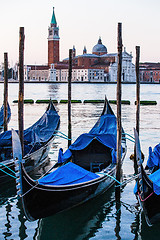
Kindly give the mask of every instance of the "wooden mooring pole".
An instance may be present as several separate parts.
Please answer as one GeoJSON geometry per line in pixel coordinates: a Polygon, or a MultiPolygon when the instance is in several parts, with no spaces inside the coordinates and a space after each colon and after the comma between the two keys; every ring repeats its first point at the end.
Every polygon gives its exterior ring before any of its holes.
{"type": "Polygon", "coordinates": [[[71,129],[71,88],[72,72],[72,49],[69,49],[69,62],[68,77],[68,148],[71,144],[71,136],[72,138],[71,129]]]}
{"type": "Polygon", "coordinates": [[[18,108],[18,115],[19,131],[19,135],[22,147],[22,156],[24,153],[24,37],[24,27],[20,27],[19,36],[19,91],[18,108]]]}
{"type": "MultiPolygon", "coordinates": [[[[136,129],[139,136],[139,127],[140,123],[139,125],[140,119],[140,85],[139,72],[139,68],[140,52],[140,46],[136,46],[136,60],[135,64],[136,72],[136,129]]],[[[138,167],[136,159],[136,152],[134,147],[134,164],[135,174],[138,174],[138,167]]]]}
{"type": "Polygon", "coordinates": [[[8,53],[4,53],[4,121],[3,119],[4,125],[3,123],[4,127],[4,131],[7,131],[8,127],[7,125],[8,113],[8,53]]]}
{"type": "Polygon", "coordinates": [[[139,136],[139,129],[140,113],[140,86],[139,71],[139,67],[140,51],[140,46],[136,46],[136,65],[135,63],[136,71],[136,129],[139,136]]]}
{"type": "MultiPolygon", "coordinates": [[[[121,115],[121,82],[122,64],[122,23],[118,23],[118,58],[117,75],[117,159],[116,174],[116,178],[120,183],[121,173],[121,144],[122,132],[121,115]]],[[[120,187],[117,187],[116,190],[116,196],[120,201],[120,187]]]]}

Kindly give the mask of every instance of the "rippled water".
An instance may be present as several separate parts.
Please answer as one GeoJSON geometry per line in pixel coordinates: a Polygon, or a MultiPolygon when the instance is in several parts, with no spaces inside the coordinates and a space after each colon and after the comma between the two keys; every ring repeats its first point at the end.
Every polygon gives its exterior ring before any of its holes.
{"type": "MultiPolygon", "coordinates": [[[[160,239],[160,223],[150,229],[145,223],[143,214],[141,215],[134,207],[137,201],[133,193],[134,182],[130,182],[122,191],[121,196],[121,205],[117,211],[114,199],[114,186],[110,191],[87,203],[68,211],[48,218],[33,222],[28,222],[24,216],[20,201],[16,197],[14,185],[5,185],[0,188],[0,239],[36,239],[71,240],[92,239],[97,240],[110,239],[121,239],[125,240],[134,239],[152,240],[156,239],[160,239]]],[[[153,147],[160,142],[160,85],[146,85],[141,85],[141,100],[156,100],[158,104],[154,106],[141,106],[140,111],[140,135],[142,151],[145,155],[145,162],[147,159],[149,145],[153,147]]],[[[91,104],[77,103],[72,105],[72,138],[74,139],[82,133],[88,132],[96,121],[102,110],[104,104],[91,104]]],[[[116,84],[72,84],[72,99],[104,99],[105,94],[110,99],[116,99],[116,84]]],[[[25,84],[25,99],[30,98],[35,100],[40,99],[48,99],[50,98],[59,100],[63,99],[67,99],[67,84],[50,84],[46,83],[42,84],[35,84],[25,84]]],[[[133,129],[135,126],[135,93],[136,85],[126,84],[122,86],[122,99],[131,101],[131,105],[122,105],[122,123],[126,132],[133,135],[133,129]]],[[[25,104],[25,128],[30,126],[42,115],[46,108],[46,104],[25,104]]],[[[13,100],[18,98],[18,84],[13,84],[9,83],[9,101],[12,111],[12,117],[8,127],[17,129],[17,104],[13,104],[13,100]]],[[[127,154],[123,166],[124,179],[128,178],[133,172],[133,162],[128,158],[133,152],[134,146],[132,142],[127,141],[127,154]]],[[[60,131],[67,134],[67,104],[57,104],[56,107],[59,112],[61,119],[60,131]]],[[[55,140],[50,153],[51,160],[50,165],[52,165],[57,158],[57,154],[60,147],[67,148],[67,141],[58,137],[55,140]]],[[[2,104],[3,94],[3,84],[0,84],[0,104],[2,104]]],[[[115,113],[116,113],[116,105],[111,105],[115,113]]]]}

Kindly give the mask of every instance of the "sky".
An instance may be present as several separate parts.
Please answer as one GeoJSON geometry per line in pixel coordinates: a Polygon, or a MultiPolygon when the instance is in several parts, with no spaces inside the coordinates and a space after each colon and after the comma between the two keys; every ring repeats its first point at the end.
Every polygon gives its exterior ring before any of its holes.
{"type": "Polygon", "coordinates": [[[140,62],[160,62],[160,27],[159,18],[160,0],[83,0],[26,0],[1,0],[0,23],[0,66],[4,61],[4,52],[8,52],[8,59],[11,68],[18,61],[19,55],[19,28],[24,26],[25,37],[24,64],[47,64],[48,54],[48,44],[47,40],[48,34],[48,26],[50,25],[53,9],[54,6],[57,23],[59,27],[60,43],[60,61],[69,56],[69,49],[75,45],[77,55],[82,54],[85,45],[88,53],[91,53],[94,45],[96,45],[100,36],[103,44],[107,47],[108,53],[117,53],[117,31],[118,23],[122,22],[122,39],[123,45],[128,53],[132,52],[133,58],[133,63],[135,63],[135,46],[140,46],[140,62]]]}

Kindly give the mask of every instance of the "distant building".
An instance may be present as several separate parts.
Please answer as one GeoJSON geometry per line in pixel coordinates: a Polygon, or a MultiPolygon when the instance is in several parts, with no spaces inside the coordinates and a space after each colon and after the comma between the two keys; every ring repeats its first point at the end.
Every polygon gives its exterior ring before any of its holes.
{"type": "MultiPolygon", "coordinates": [[[[77,68],[92,69],[97,69],[97,71],[103,70],[103,81],[112,82],[118,81],[117,80],[117,53],[112,53],[108,54],[107,52],[107,48],[102,44],[102,42],[101,38],[99,38],[98,43],[94,46],[92,50],[92,54],[88,54],[85,46],[83,53],[82,55],[75,56],[75,51],[76,53],[75,45],[73,48],[73,69],[77,68]]],[[[122,81],[125,82],[136,82],[135,66],[132,62],[132,54],[127,53],[125,48],[124,47],[124,51],[122,54],[122,81]]],[[[62,63],[67,64],[68,64],[69,60],[68,58],[67,58],[62,61],[61,65],[62,67],[62,63]]],[[[56,64],[55,66],[56,70],[58,68],[58,64],[56,64]]],[[[101,81],[101,79],[97,78],[97,81],[101,81]]],[[[74,82],[75,81],[73,76],[72,78],[74,82]]],[[[87,80],[90,81],[90,79],[87,80]]]]}
{"type": "Polygon", "coordinates": [[[24,67],[24,80],[27,81],[48,81],[49,69],[49,67],[48,66],[38,65],[27,65],[25,66],[24,67]]]}
{"type": "MultiPolygon", "coordinates": [[[[104,82],[104,69],[93,69],[77,68],[73,68],[72,71],[72,81],[77,82],[104,82]]],[[[66,68],[61,68],[56,70],[56,80],[59,81],[67,82],[68,80],[68,69],[66,68]]]]}
{"type": "Polygon", "coordinates": [[[143,63],[140,63],[139,67],[140,71],[140,81],[143,82],[147,82],[160,83],[160,63],[154,63],[147,62],[143,63]]]}
{"type": "MultiPolygon", "coordinates": [[[[76,49],[73,45],[72,58],[72,81],[85,82],[113,82],[117,81],[117,53],[108,53],[107,46],[103,45],[100,36],[98,42],[94,47],[93,45],[92,53],[88,53],[85,45],[82,55],[76,55],[76,49]]],[[[55,16],[54,7],[53,10],[50,26],[48,28],[48,65],[31,65],[25,66],[25,81],[68,81],[68,71],[69,59],[67,58],[61,61],[59,59],[60,52],[59,43],[60,45],[59,29],[55,16]]],[[[122,57],[122,81],[127,82],[135,82],[136,79],[135,74],[135,67],[132,61],[132,55],[126,52],[125,48],[122,57]]]]}
{"type": "Polygon", "coordinates": [[[41,65],[28,65],[24,66],[24,80],[27,81],[56,81],[56,69],[54,69],[54,64],[51,64],[50,68],[49,66],[41,65]]]}
{"type": "Polygon", "coordinates": [[[51,64],[51,66],[49,70],[49,74],[48,79],[50,81],[57,81],[56,76],[56,69],[54,68],[54,64],[51,64]]]}
{"type": "MultiPolygon", "coordinates": [[[[125,49],[124,48],[124,52],[122,54],[122,72],[121,81],[124,82],[135,82],[136,80],[135,66],[132,62],[132,55],[127,53],[125,49]]],[[[116,81],[117,77],[117,53],[116,56],[116,62],[111,64],[109,68],[109,78],[111,82],[116,81]]]]}
{"type": "MultiPolygon", "coordinates": [[[[13,81],[17,81],[18,77],[18,64],[16,63],[12,68],[8,67],[8,80],[9,82],[13,81]]],[[[0,81],[4,81],[4,65],[2,65],[4,64],[0,65],[0,81]]]]}

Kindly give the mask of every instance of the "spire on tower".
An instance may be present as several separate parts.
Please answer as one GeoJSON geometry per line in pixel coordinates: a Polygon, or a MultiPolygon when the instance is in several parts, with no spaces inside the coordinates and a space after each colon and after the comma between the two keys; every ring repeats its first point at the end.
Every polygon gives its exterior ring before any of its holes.
{"type": "Polygon", "coordinates": [[[57,25],[57,24],[54,11],[54,6],[53,8],[53,12],[51,21],[51,25],[54,24],[52,25],[57,25]]]}
{"type": "Polygon", "coordinates": [[[99,37],[98,44],[102,44],[102,41],[100,35],[99,37]]]}
{"type": "Polygon", "coordinates": [[[54,6],[53,8],[53,12],[51,22],[49,27],[48,28],[48,64],[50,67],[52,63],[53,64],[59,62],[59,38],[60,40],[59,35],[59,27],[57,27],[57,24],[54,11],[54,6]]]}
{"type": "Polygon", "coordinates": [[[86,46],[84,46],[83,53],[84,54],[88,53],[87,52],[86,46]]]}
{"type": "Polygon", "coordinates": [[[75,46],[73,46],[72,53],[72,54],[73,59],[76,55],[76,51],[75,46]]]}

